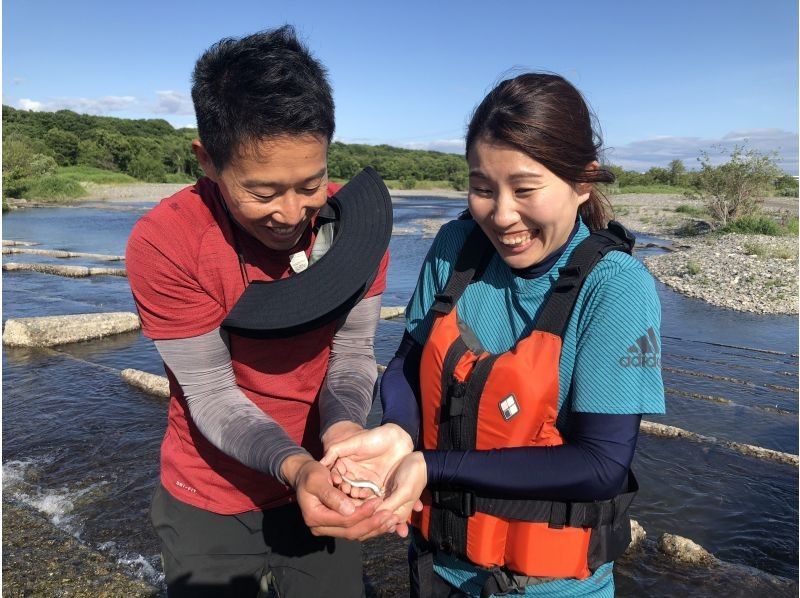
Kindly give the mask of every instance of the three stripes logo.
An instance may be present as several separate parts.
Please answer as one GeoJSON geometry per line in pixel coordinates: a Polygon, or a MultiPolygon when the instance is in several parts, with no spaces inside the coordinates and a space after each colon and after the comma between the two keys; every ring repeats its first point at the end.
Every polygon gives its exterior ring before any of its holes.
{"type": "Polygon", "coordinates": [[[660,342],[654,330],[651,326],[647,332],[628,348],[628,354],[619,358],[619,364],[623,367],[638,367],[661,368],[660,342]]]}

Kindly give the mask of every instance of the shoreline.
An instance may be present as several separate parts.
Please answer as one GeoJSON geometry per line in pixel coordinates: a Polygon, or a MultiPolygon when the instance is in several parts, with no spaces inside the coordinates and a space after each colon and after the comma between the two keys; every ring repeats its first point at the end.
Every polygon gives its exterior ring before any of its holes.
{"type": "MultiPolygon", "coordinates": [[[[676,210],[680,206],[688,206],[699,210],[703,204],[680,195],[624,194],[608,196],[614,218],[630,229],[644,235],[653,236],[673,242],[668,253],[647,258],[643,261],[653,276],[673,290],[689,297],[697,298],[719,307],[754,313],[777,315],[798,315],[798,262],[797,241],[795,237],[769,237],[761,235],[730,234],[726,235],[706,234],[710,227],[701,218],[676,210]]],[[[13,208],[64,206],[97,207],[120,203],[152,203],[177,192],[187,184],[144,183],[131,185],[87,185],[88,196],[66,204],[8,200],[13,208]]],[[[393,199],[429,196],[448,199],[466,199],[466,192],[442,189],[391,189],[390,193],[393,199]]],[[[764,212],[797,217],[799,203],[793,198],[767,198],[763,205],[764,212]]],[[[432,237],[443,222],[420,218],[424,238],[432,237]]],[[[409,232],[396,230],[395,235],[409,232]]]]}

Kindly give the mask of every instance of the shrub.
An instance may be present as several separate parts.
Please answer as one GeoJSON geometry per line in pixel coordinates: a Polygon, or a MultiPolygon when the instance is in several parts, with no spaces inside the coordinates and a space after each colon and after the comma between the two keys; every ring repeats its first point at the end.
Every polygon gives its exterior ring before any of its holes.
{"type": "Polygon", "coordinates": [[[772,256],[781,259],[785,259],[787,260],[792,259],[797,259],[796,252],[790,248],[782,247],[776,247],[772,252],[772,256]]]}
{"type": "Polygon", "coordinates": [[[28,171],[28,176],[35,177],[42,177],[54,175],[58,170],[58,165],[55,159],[50,156],[39,154],[35,154],[29,164],[28,171]]]}
{"type": "Polygon", "coordinates": [[[748,216],[743,216],[730,222],[720,230],[723,232],[732,232],[746,234],[760,234],[772,236],[779,236],[783,232],[779,224],[773,219],[764,215],[752,215],[748,216]]]}
{"type": "Polygon", "coordinates": [[[680,204],[675,208],[675,212],[680,213],[686,214],[697,217],[704,216],[708,216],[708,212],[704,208],[695,206],[688,204],[680,204]]]}
{"type": "MultiPolygon", "coordinates": [[[[760,205],[760,197],[768,193],[774,182],[781,174],[774,154],[764,155],[754,149],[747,150],[743,147],[737,145],[730,154],[727,162],[716,167],[711,165],[711,158],[707,152],[702,152],[699,160],[701,167],[697,182],[700,197],[704,200],[711,216],[719,226],[725,227],[733,220],[758,213],[760,205]]],[[[722,155],[727,155],[727,151],[721,150],[722,155]]]]}
{"type": "Polygon", "coordinates": [[[768,248],[760,244],[748,242],[743,244],[743,249],[747,255],[752,255],[760,257],[765,257],[768,253],[768,248]]]}
{"type": "Polygon", "coordinates": [[[796,236],[800,233],[799,226],[799,222],[797,217],[792,217],[794,218],[789,218],[782,223],[787,235],[796,236]]]}
{"type": "Polygon", "coordinates": [[[691,260],[687,262],[687,271],[689,275],[694,276],[700,273],[702,269],[700,265],[696,262],[691,260]]]}
{"type": "Polygon", "coordinates": [[[87,194],[85,190],[77,181],[61,177],[57,176],[47,176],[39,178],[28,179],[25,189],[21,196],[30,199],[72,199],[81,197],[87,194]]]}
{"type": "Polygon", "coordinates": [[[405,177],[400,179],[400,184],[403,189],[414,189],[416,185],[417,181],[413,178],[409,177],[405,177]]]}

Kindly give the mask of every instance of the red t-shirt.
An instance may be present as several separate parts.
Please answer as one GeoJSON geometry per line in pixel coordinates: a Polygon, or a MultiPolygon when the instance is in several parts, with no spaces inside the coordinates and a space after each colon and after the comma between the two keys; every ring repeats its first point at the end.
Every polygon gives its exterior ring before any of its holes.
{"type": "MultiPolygon", "coordinates": [[[[204,177],[195,184],[164,200],[138,221],[129,238],[126,254],[127,273],[145,335],[154,340],[189,338],[204,334],[218,327],[246,288],[232,240],[233,231],[216,184],[204,177]]],[[[326,372],[336,323],[287,339],[252,339],[230,334],[230,347],[233,370],[239,387],[249,399],[281,425],[290,437],[318,458],[321,452],[319,415],[316,401],[326,372]]],[[[178,500],[219,514],[230,514],[278,506],[291,500],[294,492],[275,478],[249,468],[216,448],[201,434],[193,422],[179,384],[167,368],[171,395],[166,433],[161,448],[161,483],[178,500]]],[[[289,252],[271,250],[237,227],[235,234],[246,262],[249,280],[276,280],[289,276],[289,252]]],[[[383,258],[378,275],[365,297],[381,294],[385,288],[388,253],[383,258]]],[[[299,244],[309,253],[314,242],[310,225],[299,244]]],[[[339,188],[329,183],[329,195],[339,188]]]]}

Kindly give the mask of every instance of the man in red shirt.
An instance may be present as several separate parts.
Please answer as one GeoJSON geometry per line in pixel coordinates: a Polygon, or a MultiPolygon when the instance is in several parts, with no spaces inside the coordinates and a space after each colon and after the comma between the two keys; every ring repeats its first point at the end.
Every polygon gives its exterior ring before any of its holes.
{"type": "Polygon", "coordinates": [[[169,596],[227,595],[255,596],[265,581],[274,584],[281,597],[328,595],[334,586],[337,596],[362,596],[360,540],[386,531],[401,523],[393,513],[377,512],[379,500],[357,504],[332,485],[330,472],[317,461],[326,447],[363,429],[370,406],[376,375],[373,345],[389,255],[384,255],[372,284],[354,307],[337,320],[287,338],[254,338],[230,332],[221,324],[252,281],[278,281],[300,271],[322,251],[319,212],[336,186],[327,182],[327,150],[334,131],[334,106],[325,70],[296,39],[290,26],[237,39],[224,39],[210,48],[196,63],[192,91],[200,137],[192,147],[207,177],[160,203],[136,224],[127,247],[127,273],[146,336],[153,339],[166,367],[171,393],[167,428],[161,451],[161,484],[155,493],[151,515],[160,540],[169,596]]]}

